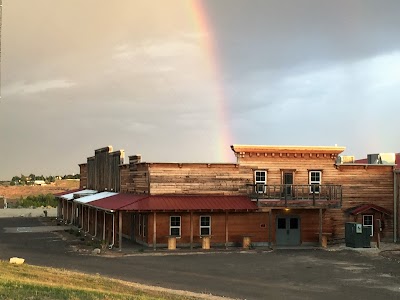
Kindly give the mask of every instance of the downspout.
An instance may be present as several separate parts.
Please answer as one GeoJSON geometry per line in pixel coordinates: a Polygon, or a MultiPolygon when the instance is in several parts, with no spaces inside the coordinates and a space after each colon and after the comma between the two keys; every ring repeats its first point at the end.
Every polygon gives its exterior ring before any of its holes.
{"type": "Polygon", "coordinates": [[[90,236],[90,207],[87,207],[87,232],[90,236]]]}
{"type": "Polygon", "coordinates": [[[393,220],[393,225],[394,233],[393,240],[395,244],[397,241],[397,212],[397,200],[398,196],[397,179],[397,174],[400,174],[398,171],[394,170],[394,195],[393,210],[394,215],[393,220]]]}
{"type": "Polygon", "coordinates": [[[112,243],[113,244],[109,245],[109,249],[112,249],[114,245],[115,241],[115,213],[112,213],[113,218],[112,231],[112,243]]]}

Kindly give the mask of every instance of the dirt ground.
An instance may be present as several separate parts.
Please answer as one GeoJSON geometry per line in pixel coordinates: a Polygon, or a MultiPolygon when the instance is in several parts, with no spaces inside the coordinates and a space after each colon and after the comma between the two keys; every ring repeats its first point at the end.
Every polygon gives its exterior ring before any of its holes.
{"type": "Polygon", "coordinates": [[[20,197],[24,197],[37,195],[44,194],[53,194],[71,190],[78,189],[79,187],[79,180],[57,180],[56,182],[48,185],[42,186],[0,186],[0,197],[2,196],[6,198],[8,202],[14,199],[19,199],[20,197]]]}

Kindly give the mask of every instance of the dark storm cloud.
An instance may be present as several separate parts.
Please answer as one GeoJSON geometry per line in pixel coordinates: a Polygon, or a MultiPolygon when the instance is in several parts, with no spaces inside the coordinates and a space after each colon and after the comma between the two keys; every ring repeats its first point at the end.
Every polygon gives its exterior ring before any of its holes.
{"type": "Polygon", "coordinates": [[[2,53],[2,101],[0,105],[0,140],[3,146],[0,158],[0,179],[21,173],[65,174],[79,171],[76,165],[92,154],[94,149],[108,145],[127,150],[127,155],[142,153],[145,161],[221,161],[216,151],[222,141],[221,126],[235,138],[224,143],[345,145],[351,150],[350,154],[363,155],[369,152],[400,151],[400,142],[389,135],[395,114],[400,108],[398,97],[400,93],[400,3],[396,1],[259,1],[220,0],[204,2],[213,36],[208,36],[194,21],[189,1],[133,1],[123,0],[113,3],[97,0],[41,0],[33,1],[13,0],[3,2],[2,53]],[[219,74],[215,74],[206,48],[207,38],[213,38],[217,51],[219,74]]]}

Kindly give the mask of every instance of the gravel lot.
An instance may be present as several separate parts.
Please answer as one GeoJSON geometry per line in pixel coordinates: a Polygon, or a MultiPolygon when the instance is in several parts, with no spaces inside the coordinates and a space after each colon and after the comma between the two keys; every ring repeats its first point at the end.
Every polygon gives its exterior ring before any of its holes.
{"type": "Polygon", "coordinates": [[[298,250],[290,249],[267,252],[257,251],[239,251],[212,253],[180,253],[172,254],[167,251],[150,251],[132,253],[112,251],[115,255],[100,256],[74,251],[70,240],[66,239],[64,230],[55,232],[40,230],[18,230],[18,228],[38,227],[46,225],[37,218],[0,218],[0,259],[8,259],[13,256],[24,257],[28,264],[41,265],[98,274],[149,285],[241,299],[354,299],[400,299],[400,261],[393,257],[383,257],[377,249],[350,250],[343,247],[337,247],[326,250],[318,249],[308,249],[298,250]]]}

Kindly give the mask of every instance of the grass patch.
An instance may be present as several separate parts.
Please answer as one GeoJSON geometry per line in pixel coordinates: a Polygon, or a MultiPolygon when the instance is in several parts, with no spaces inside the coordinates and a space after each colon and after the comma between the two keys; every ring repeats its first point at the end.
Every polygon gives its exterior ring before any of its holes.
{"type": "Polygon", "coordinates": [[[128,299],[148,300],[165,299],[197,299],[192,297],[177,295],[155,290],[148,290],[142,289],[133,283],[112,279],[98,275],[90,275],[58,269],[33,266],[29,265],[12,265],[4,261],[0,261],[0,299],[46,299],[57,300],[62,299],[68,300],[87,299],[92,300],[119,299],[123,300],[128,299]]]}

